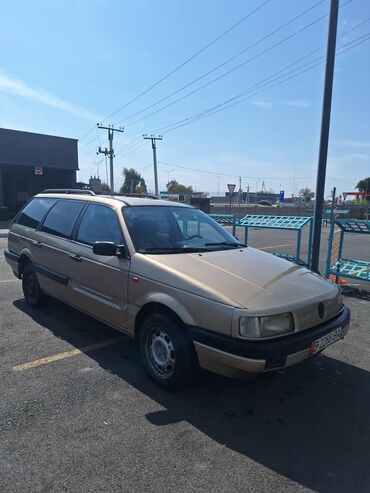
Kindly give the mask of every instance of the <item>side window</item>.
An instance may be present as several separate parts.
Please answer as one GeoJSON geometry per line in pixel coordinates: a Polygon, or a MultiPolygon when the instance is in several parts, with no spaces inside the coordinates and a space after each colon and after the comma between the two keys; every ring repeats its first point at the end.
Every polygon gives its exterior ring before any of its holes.
{"type": "Polygon", "coordinates": [[[90,204],[87,209],[80,224],[76,240],[79,242],[89,245],[93,245],[97,241],[111,241],[117,245],[122,244],[122,235],[120,226],[115,212],[111,208],[102,205],[90,204]]]}
{"type": "Polygon", "coordinates": [[[41,229],[43,232],[66,238],[70,238],[75,222],[85,203],[83,202],[72,200],[59,200],[48,214],[41,229]]]}
{"type": "Polygon", "coordinates": [[[35,229],[37,228],[40,222],[48,211],[56,201],[56,199],[48,198],[34,198],[28,203],[20,213],[17,219],[16,223],[20,225],[35,229]]]}

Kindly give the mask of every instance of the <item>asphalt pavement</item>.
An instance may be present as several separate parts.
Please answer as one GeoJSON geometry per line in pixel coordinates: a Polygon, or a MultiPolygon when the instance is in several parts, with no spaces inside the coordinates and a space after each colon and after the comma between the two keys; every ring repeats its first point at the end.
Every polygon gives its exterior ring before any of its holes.
{"type": "MultiPolygon", "coordinates": [[[[12,274],[3,257],[6,240],[0,239],[0,482],[3,492],[98,492],[102,491],[123,492],[299,492],[304,491],[368,493],[370,481],[370,292],[353,290],[344,299],[352,311],[352,327],[347,337],[329,348],[320,356],[279,374],[269,375],[246,381],[231,380],[203,372],[194,387],[170,394],[158,388],[148,379],[141,365],[135,343],[121,334],[61,303],[52,300],[42,309],[30,309],[23,300],[21,284],[12,274]]],[[[279,244],[281,238],[259,236],[255,240],[264,249],[279,244]]]]}

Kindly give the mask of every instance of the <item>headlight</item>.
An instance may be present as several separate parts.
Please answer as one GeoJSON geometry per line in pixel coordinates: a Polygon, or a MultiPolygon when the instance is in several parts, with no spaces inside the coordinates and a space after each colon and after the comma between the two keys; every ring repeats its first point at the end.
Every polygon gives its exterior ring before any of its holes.
{"type": "Polygon", "coordinates": [[[294,322],[291,313],[285,313],[283,314],[261,317],[240,317],[239,322],[239,332],[242,337],[254,339],[272,337],[281,335],[295,331],[294,330],[294,322]]]}

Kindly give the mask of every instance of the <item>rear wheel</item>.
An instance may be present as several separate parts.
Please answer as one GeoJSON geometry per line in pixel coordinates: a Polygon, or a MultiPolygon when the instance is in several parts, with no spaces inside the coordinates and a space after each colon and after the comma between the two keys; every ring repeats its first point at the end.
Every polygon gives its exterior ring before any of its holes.
{"type": "Polygon", "coordinates": [[[188,385],[191,381],[198,367],[197,360],[192,342],[188,337],[185,330],[176,319],[176,318],[166,314],[150,314],[143,322],[140,332],[140,349],[143,362],[146,370],[152,379],[160,386],[167,389],[176,389],[188,385]]]}
{"type": "Polygon", "coordinates": [[[36,272],[31,262],[30,262],[25,265],[23,272],[22,279],[22,286],[25,299],[28,304],[32,307],[38,307],[42,305],[45,300],[45,296],[40,287],[37,277],[36,272]]]}

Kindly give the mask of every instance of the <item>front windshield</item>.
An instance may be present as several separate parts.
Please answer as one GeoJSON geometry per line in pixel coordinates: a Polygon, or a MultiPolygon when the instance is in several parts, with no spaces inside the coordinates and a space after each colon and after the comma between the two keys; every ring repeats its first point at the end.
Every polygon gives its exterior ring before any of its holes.
{"type": "Polygon", "coordinates": [[[131,206],[122,208],[124,218],[136,250],[141,253],[159,254],[164,253],[179,253],[221,250],[236,248],[243,246],[228,232],[203,212],[197,209],[174,206],[131,206]]]}

